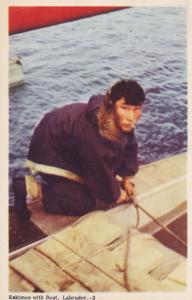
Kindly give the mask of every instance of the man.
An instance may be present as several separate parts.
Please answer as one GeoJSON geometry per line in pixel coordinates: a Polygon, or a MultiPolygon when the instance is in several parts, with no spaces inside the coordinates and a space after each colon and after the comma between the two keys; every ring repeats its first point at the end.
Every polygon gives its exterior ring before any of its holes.
{"type": "Polygon", "coordinates": [[[45,183],[40,184],[35,181],[34,177],[28,176],[13,179],[13,189],[15,197],[15,209],[19,217],[26,219],[30,218],[30,212],[27,208],[26,203],[26,196],[27,194],[34,198],[41,198],[45,210],[50,213],[72,215],[81,215],[94,210],[97,201],[101,201],[109,204],[115,203],[119,204],[127,202],[133,195],[134,191],[133,177],[138,170],[137,151],[138,153],[137,144],[134,134],[134,128],[141,115],[141,111],[145,96],[142,88],[135,80],[121,80],[112,86],[105,96],[94,96],[90,98],[88,104],[82,103],[71,104],[47,113],[36,128],[32,137],[28,155],[27,166],[34,172],[38,172],[45,183]],[[122,182],[116,179],[116,175],[122,176],[122,182]]]}

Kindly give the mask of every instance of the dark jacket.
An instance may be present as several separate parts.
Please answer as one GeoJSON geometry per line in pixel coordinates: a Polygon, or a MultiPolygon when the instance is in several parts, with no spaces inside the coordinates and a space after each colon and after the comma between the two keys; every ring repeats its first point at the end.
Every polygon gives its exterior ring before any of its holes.
{"type": "Polygon", "coordinates": [[[81,176],[86,180],[86,184],[93,196],[107,203],[111,203],[117,200],[120,194],[119,184],[115,178],[116,175],[125,176],[133,175],[138,171],[137,152],[137,143],[135,139],[133,131],[122,135],[121,141],[112,141],[102,137],[98,130],[96,113],[103,100],[103,96],[92,96],[87,104],[83,103],[77,103],[65,106],[46,114],[34,131],[32,138],[28,155],[28,159],[38,163],[57,167],[71,171],[81,176]]]}

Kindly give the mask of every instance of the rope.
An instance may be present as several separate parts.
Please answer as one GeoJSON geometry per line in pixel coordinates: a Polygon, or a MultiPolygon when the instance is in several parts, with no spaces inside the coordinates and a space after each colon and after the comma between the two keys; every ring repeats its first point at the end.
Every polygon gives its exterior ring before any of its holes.
{"type": "Polygon", "coordinates": [[[162,224],[153,216],[146,210],[140,205],[137,202],[136,195],[134,195],[134,206],[136,210],[137,216],[136,221],[136,225],[134,226],[130,226],[127,233],[126,238],[126,248],[124,266],[125,266],[124,271],[124,281],[126,289],[131,292],[132,290],[133,292],[133,288],[131,285],[129,281],[128,271],[128,260],[130,252],[131,230],[134,229],[139,229],[140,217],[139,213],[139,209],[140,209],[146,214],[154,221],[164,230],[172,236],[183,245],[186,247],[187,247],[187,245],[185,241],[183,240],[178,236],[170,229],[166,226],[162,224]]]}
{"type": "MultiPolygon", "coordinates": [[[[138,229],[139,227],[140,218],[139,214],[139,210],[136,204],[133,206],[135,207],[137,216],[136,221],[136,225],[134,226],[130,226],[127,232],[126,237],[125,249],[124,268],[124,286],[126,289],[126,290],[130,292],[133,291],[133,287],[131,286],[129,282],[128,269],[128,259],[130,251],[131,229],[138,229]]],[[[73,223],[72,227],[74,227],[92,215],[100,213],[102,213],[102,211],[94,211],[83,216],[74,223],[73,223]]],[[[122,284],[118,281],[116,281],[116,279],[112,276],[106,273],[101,269],[97,266],[93,264],[93,265],[108,276],[115,281],[120,284],[122,284]]],[[[105,245],[107,246],[103,247],[93,255],[94,256],[112,246],[110,245],[105,245]]],[[[88,257],[84,257],[80,255],[70,248],[70,250],[74,251],[77,254],[84,260],[92,264],[92,263],[89,259],[93,256],[88,257]]],[[[68,247],[67,245],[64,246],[68,247]]]]}
{"type": "MultiPolygon", "coordinates": [[[[90,260],[90,259],[92,256],[86,256],[86,257],[82,255],[74,249],[60,240],[55,237],[55,240],[62,244],[67,248],[80,257],[82,259],[79,261],[83,261],[82,260],[87,262],[95,268],[104,274],[115,282],[123,287],[125,286],[117,279],[112,275],[107,272],[102,268],[101,268],[95,263],[90,260]]],[[[101,252],[107,248],[109,247],[104,247],[100,250],[102,251],[97,252],[93,255],[93,257],[100,252],[101,252]]],[[[66,265],[65,269],[63,269],[65,272],[66,267],[67,268],[74,264],[73,263],[71,264],[66,265]]],[[[74,278],[76,277],[73,274],[74,278]]],[[[78,261],[74,262],[77,263],[77,262],[78,261]]]]}
{"type": "MultiPolygon", "coordinates": [[[[170,229],[166,226],[162,224],[153,216],[140,205],[136,202],[138,201],[133,201],[137,204],[134,204],[134,206],[136,210],[137,216],[136,221],[136,225],[134,226],[130,226],[127,232],[126,239],[125,255],[124,266],[124,283],[127,290],[131,292],[134,290],[129,281],[129,275],[128,277],[129,272],[128,263],[130,251],[131,237],[132,236],[131,231],[134,229],[139,229],[140,217],[139,213],[139,209],[140,209],[146,214],[154,221],[164,230],[172,236],[183,245],[186,247],[187,247],[187,245],[185,241],[183,240],[178,236],[170,229]]],[[[135,194],[134,197],[136,197],[135,194]]]]}
{"type": "Polygon", "coordinates": [[[124,261],[124,284],[126,289],[130,292],[134,291],[134,289],[132,285],[130,284],[129,279],[129,272],[128,263],[130,251],[131,238],[132,234],[131,232],[133,229],[137,229],[139,228],[140,218],[138,206],[135,204],[134,206],[136,210],[137,217],[136,218],[136,223],[135,227],[134,225],[129,227],[126,236],[126,241],[124,261]]]}
{"type": "MultiPolygon", "coordinates": [[[[124,265],[124,285],[127,290],[127,291],[132,292],[134,289],[132,285],[130,284],[129,279],[129,270],[128,266],[130,251],[131,240],[132,232],[130,232],[134,229],[139,229],[140,219],[139,208],[155,222],[164,230],[172,236],[183,245],[187,248],[187,245],[185,241],[184,241],[179,237],[170,229],[166,226],[162,224],[153,216],[146,210],[140,205],[137,203],[136,199],[136,195],[134,195],[134,204],[133,204],[136,210],[136,225],[130,226],[126,234],[125,248],[124,265]]],[[[95,211],[86,215],[79,219],[74,223],[72,227],[74,227],[85,219],[94,214],[102,213],[104,211],[95,211]]],[[[97,252],[101,252],[106,249],[112,245],[109,245],[104,247],[95,253],[94,256],[97,252]]],[[[89,257],[85,258],[81,257],[84,259],[88,261],[89,263],[89,257]]]]}
{"type": "Polygon", "coordinates": [[[157,218],[156,218],[150,214],[147,210],[142,207],[141,205],[137,204],[138,208],[140,209],[147,215],[155,222],[164,230],[172,236],[184,246],[187,247],[187,246],[186,242],[177,235],[169,228],[165,225],[164,225],[157,220],[157,218]]]}

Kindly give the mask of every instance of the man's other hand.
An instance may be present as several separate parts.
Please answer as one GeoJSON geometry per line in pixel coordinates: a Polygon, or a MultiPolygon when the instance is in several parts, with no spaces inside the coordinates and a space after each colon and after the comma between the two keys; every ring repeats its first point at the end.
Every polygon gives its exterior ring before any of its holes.
{"type": "Polygon", "coordinates": [[[116,202],[118,204],[127,203],[128,201],[128,197],[126,191],[122,189],[120,189],[121,194],[120,195],[120,196],[116,202]]]}
{"type": "Polygon", "coordinates": [[[133,177],[124,177],[122,181],[122,186],[125,191],[127,194],[128,202],[132,202],[136,207],[137,203],[135,195],[135,186],[134,182],[133,177]]]}
{"type": "Polygon", "coordinates": [[[122,186],[123,188],[126,192],[128,197],[131,198],[134,196],[135,190],[135,185],[132,178],[126,177],[124,179],[123,177],[122,186]]]}

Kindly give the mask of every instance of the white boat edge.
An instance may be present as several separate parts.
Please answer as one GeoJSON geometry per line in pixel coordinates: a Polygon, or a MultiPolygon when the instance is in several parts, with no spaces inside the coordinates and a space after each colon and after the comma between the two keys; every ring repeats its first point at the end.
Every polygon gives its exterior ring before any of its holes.
{"type": "Polygon", "coordinates": [[[9,88],[15,87],[23,84],[24,82],[24,78],[22,62],[20,57],[18,56],[14,57],[11,57],[9,60],[9,88]]]}

